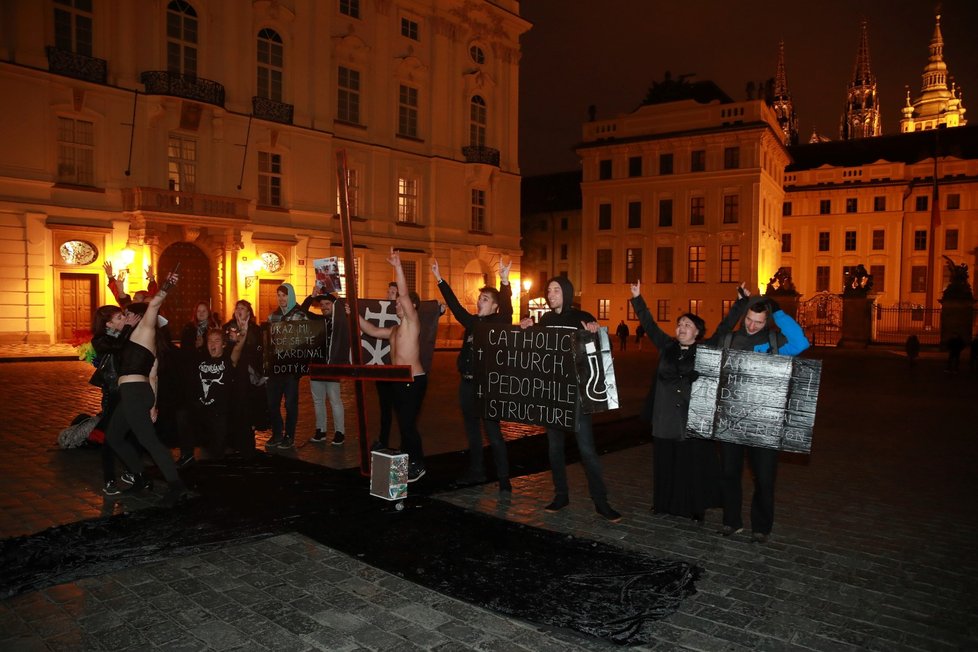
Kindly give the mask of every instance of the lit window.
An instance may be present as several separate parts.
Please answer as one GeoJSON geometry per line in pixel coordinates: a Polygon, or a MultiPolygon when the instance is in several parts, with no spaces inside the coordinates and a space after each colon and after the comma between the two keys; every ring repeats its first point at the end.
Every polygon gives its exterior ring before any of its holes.
{"type": "Polygon", "coordinates": [[[703,299],[690,299],[688,305],[688,312],[698,316],[702,311],[703,307],[703,299]]]}
{"type": "Polygon", "coordinates": [[[416,223],[418,215],[418,183],[416,179],[402,177],[398,179],[398,196],[397,200],[398,210],[398,222],[405,223],[416,223]]]}
{"type": "Polygon", "coordinates": [[[398,135],[413,138],[418,138],[418,89],[404,85],[399,85],[399,92],[398,117],[398,135]]]}
{"type": "Polygon", "coordinates": [[[94,186],[94,123],[70,118],[58,117],[58,161],[57,174],[58,182],[62,183],[86,186],[94,186]]]}
{"type": "Polygon", "coordinates": [[[197,150],[195,139],[178,134],[170,134],[168,148],[168,177],[169,189],[173,191],[191,193],[195,191],[196,183],[197,150]]]}
{"type": "Polygon", "coordinates": [[[471,221],[470,230],[478,232],[486,232],[486,191],[481,189],[471,189],[471,221]]]}
{"type": "Polygon", "coordinates": [[[472,97],[470,102],[469,141],[469,146],[480,147],[486,146],[487,119],[487,105],[484,99],[477,95],[472,97]]]}
{"type": "Polygon", "coordinates": [[[740,280],[739,268],[740,262],[739,255],[740,245],[721,245],[721,282],[736,282],[740,280]]]}
{"type": "Polygon", "coordinates": [[[259,195],[258,204],[264,206],[282,207],[282,173],[281,154],[258,151],[259,170],[258,175],[259,195]]]}
{"type": "Polygon", "coordinates": [[[643,252],[641,248],[627,248],[625,252],[625,279],[626,283],[634,283],[642,279],[642,268],[643,252]]]}
{"type": "Polygon", "coordinates": [[[610,299],[598,299],[598,311],[597,317],[598,319],[607,320],[610,310],[610,299]]]}
{"type": "Polygon", "coordinates": [[[360,124],[360,90],[361,86],[360,71],[340,66],[338,70],[338,99],[337,116],[340,121],[356,124],[360,124]]]}
{"type": "Polygon", "coordinates": [[[263,29],[258,33],[257,48],[257,96],[281,103],[283,95],[283,63],[284,59],[282,39],[273,29],[263,29]]]}
{"type": "Polygon", "coordinates": [[[705,247],[701,245],[693,245],[688,248],[688,283],[701,283],[705,282],[705,247]]]}
{"type": "Polygon", "coordinates": [[[55,48],[90,57],[93,51],[93,17],[91,0],[56,0],[54,12],[55,48]]]}
{"type": "Polygon", "coordinates": [[[182,74],[191,77],[196,77],[197,68],[198,23],[196,11],[191,5],[183,0],[172,0],[167,7],[167,72],[182,74]]]}

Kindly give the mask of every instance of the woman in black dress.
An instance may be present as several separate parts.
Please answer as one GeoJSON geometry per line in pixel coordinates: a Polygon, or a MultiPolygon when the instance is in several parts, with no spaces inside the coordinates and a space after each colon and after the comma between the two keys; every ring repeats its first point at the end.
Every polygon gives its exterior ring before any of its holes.
{"type": "MultiPolygon", "coordinates": [[[[686,313],[677,318],[674,339],[664,332],[652,317],[641,292],[640,281],[631,285],[633,308],[646,334],[659,351],[658,365],[650,394],[653,442],[653,512],[687,517],[702,522],[706,508],[721,506],[721,469],[715,443],[705,439],[685,437],[691,387],[697,376],[694,366],[696,348],[705,335],[705,322],[696,314],[686,313]]],[[[736,323],[738,309],[732,309],[712,337],[704,343],[716,345],[736,323]]]]}

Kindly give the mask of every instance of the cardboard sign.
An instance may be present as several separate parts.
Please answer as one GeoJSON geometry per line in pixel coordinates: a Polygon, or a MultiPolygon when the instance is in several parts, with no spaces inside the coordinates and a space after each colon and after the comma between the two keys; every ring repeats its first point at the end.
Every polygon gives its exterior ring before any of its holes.
{"type": "Polygon", "coordinates": [[[313,295],[323,295],[342,291],[342,278],[339,272],[339,262],[338,257],[333,257],[315,259],[313,263],[316,277],[313,291],[313,295]]]}
{"type": "Polygon", "coordinates": [[[696,349],[696,370],[700,376],[692,385],[686,435],[800,453],[810,453],[820,380],[821,361],[747,351],[725,350],[701,346],[696,349]]]}
{"type": "MultiPolygon", "coordinates": [[[[420,355],[422,365],[426,372],[430,371],[432,364],[438,325],[441,312],[439,303],[433,299],[420,302],[419,313],[421,324],[421,346],[420,355]]],[[[358,304],[361,315],[368,321],[381,328],[388,328],[399,323],[394,300],[360,299],[358,304]]],[[[387,365],[392,364],[390,357],[390,341],[385,339],[377,339],[361,332],[362,361],[364,365],[387,365]]]]}
{"type": "Polygon", "coordinates": [[[485,419],[516,422],[557,428],[572,431],[577,429],[578,415],[617,408],[618,401],[606,328],[597,334],[574,328],[536,326],[528,329],[504,325],[478,324],[473,331],[473,353],[477,400],[481,402],[481,413],[485,419]]]}
{"type": "Polygon", "coordinates": [[[326,322],[321,320],[298,320],[294,321],[267,322],[267,330],[263,327],[263,333],[267,339],[267,346],[265,346],[265,368],[268,375],[275,376],[296,374],[303,375],[308,373],[310,360],[321,356],[322,349],[326,339],[326,322]]]}

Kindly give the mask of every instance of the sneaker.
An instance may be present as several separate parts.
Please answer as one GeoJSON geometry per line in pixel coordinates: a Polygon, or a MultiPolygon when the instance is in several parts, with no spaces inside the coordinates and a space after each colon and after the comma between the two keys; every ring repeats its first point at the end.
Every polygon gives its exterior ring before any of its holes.
{"type": "Polygon", "coordinates": [[[127,484],[130,485],[134,484],[135,480],[135,475],[131,472],[125,472],[121,474],[120,479],[127,484]]]}
{"type": "Polygon", "coordinates": [[[751,536],[751,541],[757,543],[767,543],[770,535],[766,533],[753,532],[751,536]]]}
{"type": "Polygon", "coordinates": [[[316,429],[314,436],[310,440],[310,442],[315,443],[326,443],[326,435],[322,430],[316,429]]]}
{"type": "Polygon", "coordinates": [[[557,494],[551,503],[547,505],[544,509],[549,512],[556,512],[566,507],[569,503],[569,496],[562,494],[557,494]]]}
{"type": "Polygon", "coordinates": [[[102,490],[103,493],[107,496],[114,496],[122,494],[122,489],[118,486],[115,480],[111,480],[106,482],[102,490]]]}
{"type": "Polygon", "coordinates": [[[408,479],[408,483],[412,483],[418,480],[426,474],[426,468],[422,464],[418,463],[409,463],[408,479]]]}
{"type": "Polygon", "coordinates": [[[741,533],[744,529],[741,527],[735,528],[731,526],[724,525],[718,532],[723,536],[728,537],[737,534],[741,533]]]}
{"type": "Polygon", "coordinates": [[[345,437],[344,433],[340,431],[336,431],[333,438],[332,445],[341,445],[344,443],[345,437]]]}
{"type": "Polygon", "coordinates": [[[294,439],[290,437],[281,439],[283,440],[278,444],[277,448],[282,449],[294,449],[294,439]]]}
{"type": "Polygon", "coordinates": [[[268,439],[265,444],[266,449],[271,448],[275,448],[279,446],[283,441],[283,437],[279,434],[268,439]]]}
{"type": "Polygon", "coordinates": [[[128,488],[124,489],[124,492],[129,493],[142,492],[140,491],[152,489],[152,480],[141,473],[133,475],[133,482],[128,488]]]}
{"type": "Polygon", "coordinates": [[[616,523],[620,521],[623,516],[615,510],[606,502],[595,503],[596,512],[609,521],[613,523],[616,523]]]}
{"type": "Polygon", "coordinates": [[[177,459],[175,463],[178,468],[184,468],[196,462],[196,460],[193,454],[187,455],[182,455],[177,459]]]}

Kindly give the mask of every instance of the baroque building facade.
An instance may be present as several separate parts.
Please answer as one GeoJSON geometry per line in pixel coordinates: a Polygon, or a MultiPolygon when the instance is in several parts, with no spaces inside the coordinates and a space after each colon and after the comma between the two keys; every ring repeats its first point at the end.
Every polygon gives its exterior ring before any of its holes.
{"type": "Polygon", "coordinates": [[[739,282],[761,288],[780,265],[781,208],[784,196],[783,175],[789,159],[777,113],[763,100],[733,101],[711,82],[667,81],[652,90],[644,105],[629,115],[585,123],[578,151],[582,160],[582,265],[581,306],[609,325],[632,318],[629,283],[641,280],[643,293],[657,321],[670,321],[687,311],[701,315],[713,327],[735,300],[739,282]]]}
{"type": "Polygon", "coordinates": [[[440,0],[424,3],[389,0],[158,0],[136,3],[114,0],[11,1],[0,7],[0,87],[6,100],[0,109],[0,246],[9,254],[0,268],[0,341],[47,342],[70,339],[74,330],[86,327],[95,306],[113,301],[105,287],[102,263],[129,270],[129,292],[144,287],[143,269],[164,273],[180,262],[181,285],[167,306],[171,319],[186,320],[195,301],[204,300],[227,319],[237,299],[250,299],[261,319],[273,309],[275,287],[290,281],[300,295],[312,289],[315,259],[343,255],[338,205],[337,152],[345,152],[359,295],[382,296],[392,275],[386,258],[392,246],[400,249],[410,283],[424,298],[437,296],[427,264],[434,255],[463,302],[474,305],[476,288],[495,281],[500,257],[515,258],[514,273],[519,274],[519,182],[517,136],[519,36],[529,28],[514,0],[440,0]]]}

